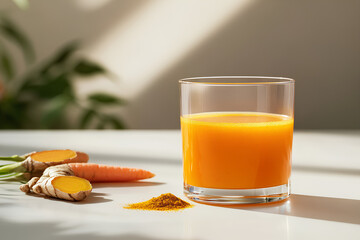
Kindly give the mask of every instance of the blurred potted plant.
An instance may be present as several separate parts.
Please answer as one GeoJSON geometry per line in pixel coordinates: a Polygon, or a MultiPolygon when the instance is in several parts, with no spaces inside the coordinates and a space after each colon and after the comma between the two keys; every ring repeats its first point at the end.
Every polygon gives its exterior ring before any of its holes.
{"type": "MultiPolygon", "coordinates": [[[[105,93],[100,92],[91,94],[87,96],[85,101],[80,101],[76,95],[74,89],[74,78],[79,77],[87,78],[98,74],[109,75],[109,73],[103,66],[76,54],[79,44],[73,42],[66,45],[45,61],[31,69],[27,69],[23,75],[17,76],[12,56],[7,49],[5,42],[9,44],[13,44],[20,49],[27,64],[35,62],[35,56],[33,48],[30,42],[23,32],[6,16],[0,14],[0,125],[0,129],[30,129],[69,128],[65,115],[66,110],[75,108],[81,111],[76,128],[87,128],[92,125],[99,129],[108,128],[123,129],[124,125],[120,118],[111,114],[104,113],[103,108],[109,106],[118,106],[123,105],[125,101],[118,97],[105,93]]],[[[16,1],[22,3],[27,1],[16,1]]]]}

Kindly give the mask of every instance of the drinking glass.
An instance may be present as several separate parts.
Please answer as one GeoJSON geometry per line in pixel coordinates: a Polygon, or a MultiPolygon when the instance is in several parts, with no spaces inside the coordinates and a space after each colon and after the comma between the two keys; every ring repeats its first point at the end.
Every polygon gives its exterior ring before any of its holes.
{"type": "Polygon", "coordinates": [[[208,77],[188,78],[180,80],[181,96],[181,124],[183,147],[183,166],[184,192],[187,197],[198,202],[221,204],[241,204],[262,203],[283,200],[290,195],[291,156],[292,152],[294,113],[294,80],[289,78],[275,77],[235,76],[226,76],[224,77],[208,77]]]}

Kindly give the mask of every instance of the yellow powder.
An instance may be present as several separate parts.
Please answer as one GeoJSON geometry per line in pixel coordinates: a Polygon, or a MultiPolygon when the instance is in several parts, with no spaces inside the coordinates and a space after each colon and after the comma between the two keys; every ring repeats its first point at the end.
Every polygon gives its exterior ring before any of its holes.
{"type": "Polygon", "coordinates": [[[186,202],[181,199],[170,193],[166,193],[159,196],[160,197],[155,197],[147,201],[133,204],[129,204],[123,208],[130,209],[148,210],[165,211],[178,210],[186,208],[192,207],[192,205],[186,202]]]}

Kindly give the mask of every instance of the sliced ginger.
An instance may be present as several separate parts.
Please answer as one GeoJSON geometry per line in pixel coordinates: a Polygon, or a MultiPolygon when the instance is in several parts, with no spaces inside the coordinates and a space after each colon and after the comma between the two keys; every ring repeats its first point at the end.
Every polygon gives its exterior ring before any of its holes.
{"type": "Polygon", "coordinates": [[[52,181],[52,185],[57,189],[61,191],[66,193],[73,194],[82,191],[88,191],[92,189],[90,182],[85,179],[73,176],[59,176],[61,177],[57,177],[52,181]]]}
{"type": "Polygon", "coordinates": [[[56,150],[36,152],[31,153],[21,156],[16,155],[9,157],[0,157],[0,161],[1,160],[17,161],[19,163],[15,163],[3,166],[0,167],[0,180],[5,178],[18,177],[24,177],[26,180],[34,176],[40,176],[47,167],[68,163],[85,163],[89,161],[89,157],[86,153],[80,152],[75,151],[67,149],[68,150],[56,150]]]}
{"type": "Polygon", "coordinates": [[[34,173],[43,172],[47,167],[67,163],[78,163],[87,162],[89,158],[87,154],[82,152],[78,152],[71,150],[56,150],[37,152],[31,154],[23,161],[22,166],[26,168],[27,172],[34,173]]]}
{"type": "Polygon", "coordinates": [[[44,176],[40,178],[35,177],[30,180],[26,185],[21,185],[20,189],[25,192],[29,192],[31,188],[31,190],[35,193],[40,195],[43,194],[47,196],[66,200],[73,201],[80,201],[85,199],[92,191],[92,187],[89,181],[85,179],[73,176],[60,176],[50,177],[44,176]]]}
{"type": "Polygon", "coordinates": [[[30,156],[34,161],[43,162],[58,162],[63,161],[67,159],[72,159],[76,157],[77,157],[77,152],[76,152],[72,150],[53,150],[49,151],[36,152],[30,155],[30,156]]]}

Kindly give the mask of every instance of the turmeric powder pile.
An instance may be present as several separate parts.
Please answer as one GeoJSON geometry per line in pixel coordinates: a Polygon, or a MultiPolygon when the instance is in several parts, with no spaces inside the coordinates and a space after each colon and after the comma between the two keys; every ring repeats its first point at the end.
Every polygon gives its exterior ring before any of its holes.
{"type": "Polygon", "coordinates": [[[148,210],[163,211],[179,210],[182,209],[192,207],[192,205],[186,202],[181,199],[170,193],[166,193],[159,196],[160,197],[155,197],[147,201],[133,204],[129,204],[123,208],[130,209],[148,210]]]}

